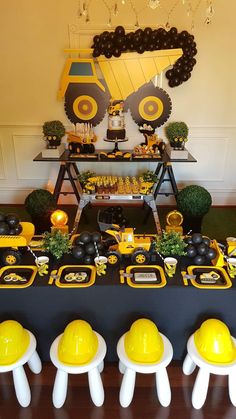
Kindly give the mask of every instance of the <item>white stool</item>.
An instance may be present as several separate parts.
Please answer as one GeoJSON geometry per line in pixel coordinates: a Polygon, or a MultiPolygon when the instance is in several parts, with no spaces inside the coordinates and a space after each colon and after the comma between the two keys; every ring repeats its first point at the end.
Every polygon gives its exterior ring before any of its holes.
{"type": "MultiPolygon", "coordinates": [[[[195,345],[194,338],[193,334],[189,339],[187,345],[187,354],[184,361],[183,366],[183,373],[186,375],[190,375],[195,369],[197,365],[199,369],[194,385],[192,395],[192,404],[195,409],[200,409],[203,405],[206,399],[208,388],[209,383],[210,373],[217,375],[228,375],[228,379],[229,395],[231,401],[234,406],[236,406],[236,361],[230,364],[220,364],[216,365],[204,359],[199,353],[195,345]]],[[[236,340],[233,338],[234,344],[236,344],[236,340]]]]}
{"type": "Polygon", "coordinates": [[[27,363],[31,371],[36,374],[40,373],[42,368],[42,364],[40,359],[36,351],[36,340],[34,336],[31,332],[27,330],[30,337],[29,345],[26,351],[20,359],[16,362],[12,364],[8,365],[0,365],[0,373],[3,373],[12,371],[13,375],[13,379],[16,396],[20,405],[23,407],[29,406],[31,399],[31,393],[29,385],[24,369],[23,365],[27,363]]]}
{"type": "Polygon", "coordinates": [[[156,373],[156,381],[157,395],[162,406],[166,407],[170,404],[171,400],[171,391],[167,372],[166,368],[172,360],[173,354],[173,350],[172,346],[170,342],[164,335],[160,333],[163,340],[164,346],[164,352],[161,360],[156,363],[148,364],[142,364],[133,362],[127,355],[125,351],[124,342],[124,334],[120,339],[117,345],[117,352],[119,359],[119,369],[122,374],[124,374],[120,390],[120,403],[122,407],[128,407],[132,401],[134,392],[135,385],[136,373],[141,373],[145,374],[156,373]]]}
{"type": "Polygon", "coordinates": [[[98,340],[98,349],[96,354],[92,360],[89,363],[81,365],[67,365],[61,362],[58,358],[58,345],[61,338],[62,334],[57,337],[52,344],[50,350],[50,355],[52,363],[57,367],[57,371],[54,384],[53,393],[52,397],[54,406],[58,408],[62,407],[66,399],[68,383],[68,374],[77,374],[88,373],[88,377],[90,393],[91,398],[93,402],[96,406],[102,406],[104,399],[104,391],[102,381],[100,376],[100,372],[102,372],[104,367],[104,360],[106,353],[106,344],[102,336],[95,332],[97,336],[98,340]]]}

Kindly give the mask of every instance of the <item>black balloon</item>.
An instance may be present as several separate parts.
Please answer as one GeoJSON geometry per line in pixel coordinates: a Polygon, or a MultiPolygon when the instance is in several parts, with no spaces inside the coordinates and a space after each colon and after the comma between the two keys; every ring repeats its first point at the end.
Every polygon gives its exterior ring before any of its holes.
{"type": "Polygon", "coordinates": [[[109,59],[110,58],[112,57],[112,51],[106,51],[104,55],[105,55],[105,57],[109,59]]]}
{"type": "Polygon", "coordinates": [[[143,32],[144,34],[145,35],[149,37],[150,37],[150,36],[152,33],[152,29],[150,27],[146,27],[143,32]]]}
{"type": "Polygon", "coordinates": [[[211,248],[209,248],[208,253],[207,251],[206,256],[207,260],[211,260],[215,258],[217,254],[215,249],[211,248]]]}
{"type": "Polygon", "coordinates": [[[125,43],[125,37],[123,36],[117,36],[115,39],[115,44],[119,47],[125,43]]]}
{"type": "Polygon", "coordinates": [[[121,50],[117,47],[115,48],[114,49],[113,54],[115,57],[119,57],[121,54],[121,50]]]}
{"type": "Polygon", "coordinates": [[[0,235],[8,235],[10,230],[10,229],[7,223],[3,221],[1,221],[0,224],[0,235]]]}
{"type": "Polygon", "coordinates": [[[136,49],[138,53],[142,54],[145,50],[145,46],[142,44],[140,45],[138,45],[136,49]]]}
{"type": "Polygon", "coordinates": [[[100,37],[101,36],[97,35],[93,37],[93,40],[94,44],[98,44],[100,40],[100,37]]]}
{"type": "Polygon", "coordinates": [[[22,233],[23,228],[21,224],[19,224],[13,229],[15,230],[15,234],[18,235],[22,233]]]}
{"type": "Polygon", "coordinates": [[[137,29],[135,32],[136,35],[141,36],[143,35],[143,30],[141,29],[137,29]]]}
{"type": "Polygon", "coordinates": [[[80,242],[86,244],[91,242],[91,233],[87,232],[83,232],[79,235],[78,240],[80,242]]]}
{"type": "Polygon", "coordinates": [[[100,56],[101,52],[100,54],[100,49],[98,48],[94,48],[93,52],[92,56],[93,54],[93,58],[94,56],[95,58],[99,56],[100,56]]]}
{"type": "Polygon", "coordinates": [[[176,35],[178,32],[176,27],[172,27],[169,31],[170,34],[172,35],[176,35]]]}
{"type": "Polygon", "coordinates": [[[90,255],[94,255],[96,252],[96,251],[95,247],[93,243],[89,243],[85,246],[85,250],[86,254],[90,255]]]}
{"type": "Polygon", "coordinates": [[[193,264],[199,265],[203,265],[205,262],[206,261],[205,256],[200,255],[196,255],[198,256],[195,256],[193,260],[193,264]]]}
{"type": "Polygon", "coordinates": [[[123,26],[117,26],[115,29],[115,34],[119,36],[124,36],[125,34],[125,30],[123,26]]]}
{"type": "Polygon", "coordinates": [[[13,213],[10,213],[6,215],[5,220],[8,224],[10,228],[12,228],[16,227],[19,223],[19,221],[20,221],[18,216],[17,215],[13,213]]]}
{"type": "Polygon", "coordinates": [[[167,79],[171,79],[174,75],[174,71],[172,70],[168,70],[166,73],[166,75],[167,79]]]}
{"type": "Polygon", "coordinates": [[[83,259],[83,263],[87,265],[92,265],[94,261],[94,257],[89,255],[85,255],[83,259]]]}
{"type": "Polygon", "coordinates": [[[72,250],[72,255],[77,259],[82,259],[84,257],[85,253],[84,248],[81,246],[75,246],[72,250]]]}

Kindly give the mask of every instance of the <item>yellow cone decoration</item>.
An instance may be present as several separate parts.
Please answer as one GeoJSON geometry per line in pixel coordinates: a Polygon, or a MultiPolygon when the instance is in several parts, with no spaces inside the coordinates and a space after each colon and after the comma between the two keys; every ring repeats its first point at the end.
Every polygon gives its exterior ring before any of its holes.
{"type": "Polygon", "coordinates": [[[235,361],[236,357],[236,349],[228,328],[222,321],[215,319],[209,319],[202,323],[201,327],[194,333],[194,341],[197,349],[201,356],[210,362],[217,364],[231,363],[235,361]]]}
{"type": "Polygon", "coordinates": [[[75,365],[85,364],[89,362],[95,355],[97,351],[98,347],[98,339],[95,333],[87,322],[82,320],[75,320],[70,323],[66,327],[62,336],[59,342],[58,349],[58,356],[60,361],[66,364],[75,365]]]}
{"type": "Polygon", "coordinates": [[[0,365],[9,365],[14,363],[18,361],[26,351],[29,345],[30,339],[29,333],[23,328],[21,324],[16,321],[12,320],[8,320],[0,323],[0,365]]]}
{"type": "Polygon", "coordinates": [[[150,319],[141,318],[133,323],[130,329],[126,334],[124,340],[124,344],[126,353],[129,358],[133,361],[139,363],[153,363],[158,362],[161,358],[164,351],[164,347],[163,340],[155,324],[150,319]]]}

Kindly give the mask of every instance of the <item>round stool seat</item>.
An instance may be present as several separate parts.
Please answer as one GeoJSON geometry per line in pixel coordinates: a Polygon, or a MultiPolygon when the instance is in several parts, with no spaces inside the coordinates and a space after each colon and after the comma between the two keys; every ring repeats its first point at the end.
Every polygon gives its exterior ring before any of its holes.
{"type": "Polygon", "coordinates": [[[173,357],[173,350],[172,346],[170,342],[164,335],[160,333],[163,340],[164,346],[164,350],[163,354],[161,358],[158,362],[154,363],[150,363],[143,364],[134,362],[127,356],[124,345],[124,341],[125,335],[122,336],[118,342],[117,347],[117,352],[119,359],[119,366],[120,372],[124,374],[121,386],[120,393],[120,404],[124,407],[128,407],[131,402],[133,398],[134,389],[135,385],[136,373],[148,374],[155,373],[156,375],[156,381],[157,393],[160,403],[164,406],[169,406],[171,399],[171,393],[169,381],[166,369],[173,357]]]}
{"type": "MultiPolygon", "coordinates": [[[[208,389],[210,374],[221,375],[228,375],[229,394],[232,404],[236,407],[236,361],[227,364],[221,363],[217,364],[209,362],[208,360],[204,359],[198,351],[195,344],[194,339],[194,335],[191,335],[188,341],[187,346],[187,354],[184,361],[183,366],[183,373],[186,375],[190,375],[195,369],[197,365],[199,368],[199,370],[194,384],[192,396],[192,403],[194,408],[199,409],[202,407],[206,399],[208,389]]],[[[236,339],[232,337],[234,345],[236,345],[236,339]]]]}
{"type": "Polygon", "coordinates": [[[78,365],[68,365],[60,361],[58,357],[58,348],[59,342],[63,334],[59,335],[54,341],[51,346],[50,351],[50,356],[52,363],[57,367],[57,372],[54,384],[53,393],[53,403],[56,408],[62,407],[65,401],[67,392],[68,382],[68,374],[79,374],[88,373],[89,384],[90,394],[93,401],[96,406],[101,406],[104,401],[104,391],[100,375],[100,373],[103,369],[103,361],[105,357],[106,353],[106,345],[105,341],[101,335],[94,331],[98,339],[98,347],[97,351],[95,355],[89,363],[78,365]]]}
{"type": "Polygon", "coordinates": [[[36,374],[40,373],[42,368],[42,364],[40,359],[36,351],[36,340],[34,336],[30,331],[26,330],[30,338],[28,347],[24,354],[15,362],[11,364],[5,365],[0,365],[0,373],[3,373],[12,371],[13,377],[14,386],[17,398],[19,403],[22,407],[26,407],[30,404],[31,398],[31,394],[29,385],[24,369],[23,365],[27,363],[31,371],[36,374]]]}

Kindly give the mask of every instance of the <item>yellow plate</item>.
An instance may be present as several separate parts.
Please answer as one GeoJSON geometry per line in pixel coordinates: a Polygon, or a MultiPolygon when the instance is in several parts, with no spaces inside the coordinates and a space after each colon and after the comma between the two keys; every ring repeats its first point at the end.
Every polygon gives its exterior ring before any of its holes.
{"type": "Polygon", "coordinates": [[[95,266],[89,265],[65,265],[61,267],[60,267],[58,271],[52,271],[48,282],[49,285],[52,285],[55,279],[55,284],[57,287],[64,288],[81,288],[88,287],[94,284],[95,282],[96,274],[96,270],[95,266]],[[61,279],[63,279],[64,275],[66,271],[71,272],[78,272],[83,271],[87,272],[90,277],[88,282],[62,282],[61,279]]]}
{"type": "Polygon", "coordinates": [[[215,271],[216,272],[224,279],[225,283],[226,284],[201,284],[196,281],[196,279],[192,279],[190,280],[192,285],[198,288],[207,289],[226,289],[231,287],[232,283],[226,271],[222,267],[216,266],[188,266],[187,269],[188,274],[192,275],[196,275],[196,269],[199,269],[203,271],[200,273],[206,273],[211,271],[215,271]]]}
{"type": "Polygon", "coordinates": [[[4,266],[4,267],[0,269],[0,288],[26,288],[32,285],[33,282],[37,273],[37,268],[36,266],[24,265],[26,266],[20,265],[16,265],[12,266],[4,266]],[[14,282],[4,282],[3,276],[6,271],[9,271],[9,275],[14,273],[21,276],[21,271],[23,274],[26,270],[31,271],[31,272],[30,276],[28,280],[24,282],[18,282],[20,281],[14,282]]]}
{"type": "MultiPolygon", "coordinates": [[[[167,282],[166,279],[163,268],[158,265],[143,265],[141,266],[135,265],[131,266],[126,267],[126,273],[130,274],[135,270],[142,272],[147,272],[150,270],[151,272],[155,271],[155,270],[159,272],[160,277],[161,281],[160,283],[147,283],[141,282],[143,283],[137,283],[133,282],[131,278],[127,277],[126,279],[129,286],[136,288],[160,288],[165,286],[167,282]]],[[[122,280],[121,278],[121,282],[122,284],[122,280]]]]}

